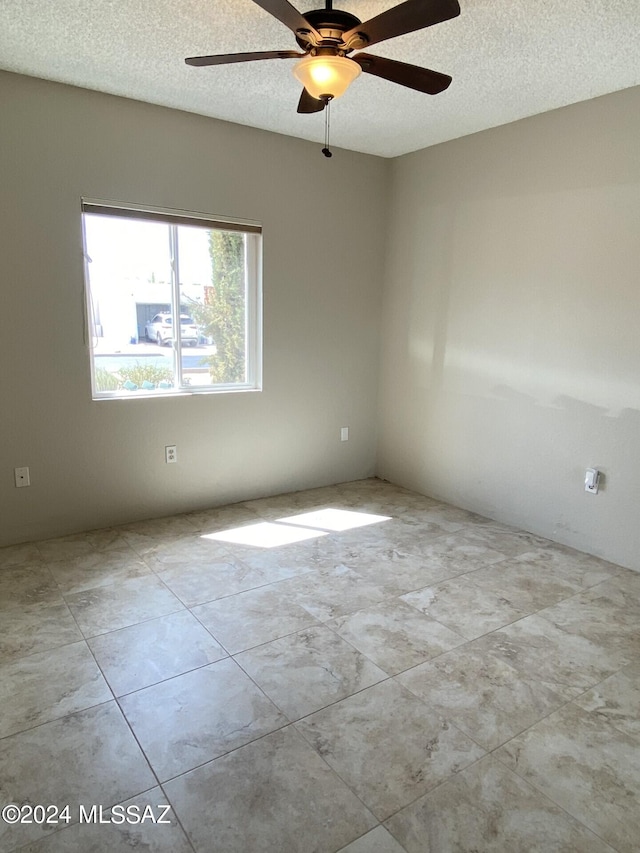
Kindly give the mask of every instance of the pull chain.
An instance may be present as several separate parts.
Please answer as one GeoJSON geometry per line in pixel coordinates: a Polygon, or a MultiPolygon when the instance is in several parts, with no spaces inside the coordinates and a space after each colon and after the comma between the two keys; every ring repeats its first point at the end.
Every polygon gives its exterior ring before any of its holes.
{"type": "Polygon", "coordinates": [[[322,150],[323,155],[328,158],[332,157],[332,153],[329,147],[330,141],[330,104],[331,102],[329,98],[326,103],[325,112],[325,146],[322,150]]]}

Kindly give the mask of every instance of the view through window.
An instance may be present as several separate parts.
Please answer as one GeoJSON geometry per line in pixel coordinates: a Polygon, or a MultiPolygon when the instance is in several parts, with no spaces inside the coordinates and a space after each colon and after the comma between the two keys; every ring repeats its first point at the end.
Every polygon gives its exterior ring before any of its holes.
{"type": "Polygon", "coordinates": [[[225,222],[196,215],[125,208],[83,201],[88,328],[91,357],[93,396],[100,398],[255,389],[260,387],[260,280],[261,230],[258,225],[225,222]]]}

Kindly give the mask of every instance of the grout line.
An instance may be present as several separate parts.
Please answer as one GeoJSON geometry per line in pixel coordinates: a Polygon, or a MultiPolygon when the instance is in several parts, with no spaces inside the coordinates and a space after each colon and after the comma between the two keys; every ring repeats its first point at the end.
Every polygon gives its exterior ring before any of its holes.
{"type": "Polygon", "coordinates": [[[60,716],[45,720],[34,725],[31,725],[26,728],[4,735],[0,739],[0,744],[4,741],[8,741],[8,739],[19,736],[51,724],[65,719],[69,717],[78,715],[90,710],[109,704],[115,700],[111,698],[65,713],[60,716]]]}
{"type": "Polygon", "coordinates": [[[189,834],[180,817],[177,810],[164,787],[164,783],[160,783],[160,789],[166,799],[166,804],[170,805],[174,817],[178,825],[182,831],[187,842],[192,851],[197,852],[189,834]]]}

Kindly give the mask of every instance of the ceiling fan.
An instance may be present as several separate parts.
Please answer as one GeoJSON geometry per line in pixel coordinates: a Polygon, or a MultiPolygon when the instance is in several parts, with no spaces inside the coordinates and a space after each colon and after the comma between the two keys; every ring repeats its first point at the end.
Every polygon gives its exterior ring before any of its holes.
{"type": "Polygon", "coordinates": [[[434,95],[446,89],[453,79],[448,75],[417,66],[362,52],[349,59],[348,54],[379,42],[434,25],[458,16],[460,12],[458,0],[408,0],[363,23],[352,14],[332,8],[332,0],[325,0],[326,8],[302,14],[286,0],[252,0],[288,27],[293,32],[301,51],[284,50],[238,53],[186,58],[186,64],[193,66],[207,66],[257,60],[299,58],[292,71],[304,87],[297,108],[298,113],[313,113],[322,111],[331,100],[341,96],[362,71],[418,91],[434,95]]]}

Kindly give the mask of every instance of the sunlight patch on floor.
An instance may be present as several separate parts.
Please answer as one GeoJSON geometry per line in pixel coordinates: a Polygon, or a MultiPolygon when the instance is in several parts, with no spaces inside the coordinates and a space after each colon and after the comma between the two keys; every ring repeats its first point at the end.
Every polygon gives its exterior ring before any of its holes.
{"type": "Polygon", "coordinates": [[[365,526],[388,520],[392,517],[362,512],[332,508],[325,508],[278,519],[279,522],[294,525],[317,528],[332,531],[343,531],[365,526]]]}
{"type": "Polygon", "coordinates": [[[263,548],[271,548],[304,541],[325,536],[330,532],[339,532],[370,525],[391,519],[391,517],[334,508],[325,508],[279,519],[274,522],[261,522],[204,535],[200,538],[263,548]]]}
{"type": "Polygon", "coordinates": [[[270,548],[303,541],[327,535],[327,531],[303,528],[298,528],[283,524],[268,522],[261,522],[245,526],[203,535],[202,538],[219,541],[265,548],[270,548]]]}

